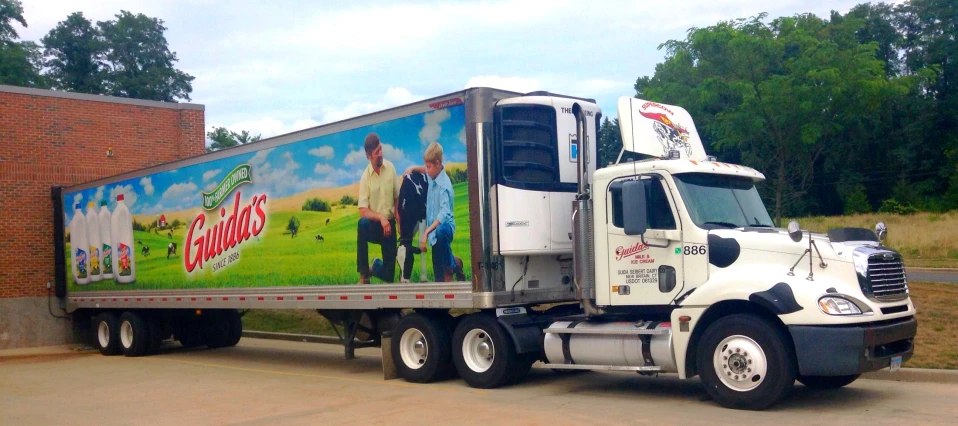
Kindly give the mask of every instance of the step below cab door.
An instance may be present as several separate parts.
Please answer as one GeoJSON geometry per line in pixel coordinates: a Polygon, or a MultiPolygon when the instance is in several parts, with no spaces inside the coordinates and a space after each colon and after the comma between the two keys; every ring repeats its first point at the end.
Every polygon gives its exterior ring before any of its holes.
{"type": "Polygon", "coordinates": [[[682,235],[674,206],[674,201],[666,187],[667,181],[658,174],[647,174],[616,179],[610,185],[606,195],[608,234],[608,263],[611,291],[610,301],[612,305],[669,305],[682,289],[683,277],[682,235]],[[640,182],[644,186],[646,222],[647,229],[643,235],[627,235],[625,228],[626,215],[635,215],[623,201],[623,186],[629,181],[640,182]]]}

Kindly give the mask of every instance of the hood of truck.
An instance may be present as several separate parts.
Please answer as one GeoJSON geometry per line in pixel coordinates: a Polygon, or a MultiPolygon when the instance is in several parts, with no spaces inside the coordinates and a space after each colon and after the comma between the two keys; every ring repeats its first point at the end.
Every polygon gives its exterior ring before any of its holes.
{"type": "Polygon", "coordinates": [[[851,242],[839,243],[837,247],[831,243],[827,235],[816,233],[803,232],[802,239],[797,242],[792,240],[785,229],[777,228],[753,228],[748,227],[733,229],[714,229],[709,232],[709,245],[714,246],[737,246],[744,250],[754,250],[785,254],[794,254],[800,257],[809,246],[809,239],[815,242],[818,252],[812,252],[817,259],[819,252],[822,257],[828,260],[845,261],[851,261],[851,253],[853,246],[845,246],[851,242]]]}

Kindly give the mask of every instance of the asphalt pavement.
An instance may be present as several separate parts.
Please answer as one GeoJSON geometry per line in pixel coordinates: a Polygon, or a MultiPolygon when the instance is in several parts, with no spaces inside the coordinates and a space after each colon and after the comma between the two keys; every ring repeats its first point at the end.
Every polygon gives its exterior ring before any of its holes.
{"type": "Polygon", "coordinates": [[[797,384],[790,398],[764,412],[726,410],[707,398],[697,379],[680,380],[674,375],[647,377],[624,373],[599,373],[557,374],[548,370],[533,370],[523,382],[503,389],[484,390],[470,388],[459,378],[423,385],[397,380],[382,381],[381,359],[377,348],[360,349],[356,360],[344,361],[341,346],[244,338],[237,347],[212,350],[184,349],[171,343],[157,355],[137,358],[105,357],[91,351],[0,357],[0,423],[24,425],[41,424],[103,425],[118,424],[399,424],[508,424],[557,426],[567,424],[844,424],[954,424],[958,416],[958,383],[917,383],[861,379],[838,391],[815,391],[797,384]]]}
{"type": "Polygon", "coordinates": [[[906,275],[909,281],[933,282],[946,283],[958,283],[958,269],[919,268],[906,268],[906,275]]]}

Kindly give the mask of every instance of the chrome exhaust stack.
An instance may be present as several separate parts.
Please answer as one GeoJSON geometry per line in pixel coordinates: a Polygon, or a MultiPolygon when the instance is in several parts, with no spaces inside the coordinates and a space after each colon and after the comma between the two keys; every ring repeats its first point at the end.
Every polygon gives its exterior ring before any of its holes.
{"type": "Polygon", "coordinates": [[[572,107],[576,122],[578,147],[577,166],[578,191],[573,206],[573,247],[574,281],[577,291],[577,296],[583,307],[584,312],[589,316],[603,315],[605,311],[595,305],[595,262],[592,201],[588,178],[589,147],[588,142],[585,115],[578,103],[572,107]]]}

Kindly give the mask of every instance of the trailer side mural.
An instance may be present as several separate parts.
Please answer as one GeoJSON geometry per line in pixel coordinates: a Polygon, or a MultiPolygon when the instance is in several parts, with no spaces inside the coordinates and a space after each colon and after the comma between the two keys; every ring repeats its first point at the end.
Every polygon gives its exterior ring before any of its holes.
{"type": "MultiPolygon", "coordinates": [[[[463,261],[456,280],[471,280],[469,204],[466,171],[465,106],[460,104],[322,136],[129,179],[101,186],[64,194],[65,252],[71,272],[66,275],[70,292],[164,289],[184,289],[356,284],[360,279],[357,257],[362,176],[371,166],[363,145],[368,135],[376,133],[381,141],[383,159],[396,170],[395,193],[385,194],[387,184],[367,184],[364,191],[380,191],[381,197],[397,197],[404,172],[409,166],[422,165],[425,149],[434,141],[442,147],[444,170],[453,188],[452,214],[455,223],[451,246],[453,255],[463,261]],[[105,265],[113,266],[112,278],[102,273],[105,265]],[[106,226],[110,228],[110,242],[104,238],[106,226]],[[86,221],[91,211],[99,220],[86,221]],[[91,237],[92,228],[99,228],[96,238],[91,237]],[[95,210],[86,207],[93,202],[95,210]]],[[[368,243],[368,255],[374,283],[401,281],[403,252],[413,252],[402,248],[391,279],[382,271],[390,269],[374,260],[392,257],[380,245],[368,243]]],[[[416,255],[410,281],[443,281],[435,277],[430,248],[424,257],[416,255]]],[[[409,246],[419,248],[420,236],[416,235],[409,246]]],[[[426,198],[404,201],[426,203],[426,198]]]]}

